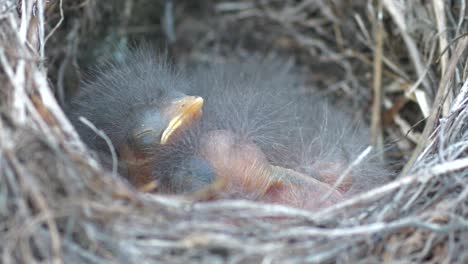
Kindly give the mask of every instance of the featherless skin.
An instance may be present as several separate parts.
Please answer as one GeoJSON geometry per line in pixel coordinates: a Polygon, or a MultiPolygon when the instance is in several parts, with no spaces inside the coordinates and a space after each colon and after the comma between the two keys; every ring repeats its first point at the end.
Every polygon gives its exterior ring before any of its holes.
{"type": "Polygon", "coordinates": [[[357,193],[370,189],[389,180],[391,173],[376,159],[370,155],[356,166],[346,175],[342,175],[346,168],[368,145],[369,136],[366,128],[356,123],[332,107],[322,98],[302,98],[295,93],[300,78],[294,75],[290,64],[277,58],[253,56],[244,60],[231,59],[221,64],[201,65],[184,74],[176,71],[164,57],[159,57],[145,47],[129,52],[123,62],[110,62],[94,74],[94,79],[85,83],[81,93],[70,105],[68,112],[83,140],[100,155],[102,160],[108,159],[109,153],[105,144],[88,128],[78,122],[78,116],[84,116],[108,135],[119,155],[120,172],[138,187],[156,179],[158,191],[169,193],[193,192],[214,184],[218,186],[216,198],[235,197],[288,205],[300,208],[311,209],[328,206],[357,193]]]}

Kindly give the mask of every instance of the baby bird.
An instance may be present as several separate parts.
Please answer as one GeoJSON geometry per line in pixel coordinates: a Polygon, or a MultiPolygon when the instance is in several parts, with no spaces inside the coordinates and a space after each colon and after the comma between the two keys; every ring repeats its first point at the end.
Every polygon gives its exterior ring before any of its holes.
{"type": "Polygon", "coordinates": [[[232,60],[220,65],[211,65],[199,68],[192,73],[192,93],[205,98],[204,114],[201,120],[202,132],[198,156],[202,157],[209,162],[216,172],[217,179],[223,179],[226,184],[220,195],[234,195],[254,200],[284,204],[306,209],[314,209],[328,206],[353,195],[373,188],[388,181],[391,174],[372,153],[355,167],[346,175],[342,175],[348,167],[368,146],[369,135],[367,129],[330,105],[322,97],[300,97],[294,88],[300,84],[300,78],[292,73],[292,67],[283,61],[273,57],[261,58],[254,56],[243,61],[232,60]]]}
{"type": "Polygon", "coordinates": [[[357,193],[370,189],[389,180],[390,174],[377,159],[368,158],[355,167],[346,175],[341,175],[352,161],[367,147],[369,138],[366,129],[352,122],[347,116],[332,108],[321,98],[302,98],[293,91],[301,79],[291,73],[291,66],[279,59],[253,57],[244,61],[234,60],[218,65],[201,65],[187,74],[178,73],[163,59],[159,58],[147,49],[138,49],[129,53],[125,62],[112,62],[96,73],[95,79],[84,84],[81,95],[73,100],[67,112],[85,142],[98,153],[103,161],[110,159],[106,144],[77,120],[79,116],[84,116],[109,136],[119,156],[120,173],[136,186],[141,187],[153,180],[157,181],[157,190],[166,193],[195,192],[216,184],[216,198],[241,198],[270,203],[277,203],[305,209],[314,209],[329,206],[357,193]]]}
{"type": "MultiPolygon", "coordinates": [[[[183,93],[188,90],[189,82],[172,68],[164,57],[155,63],[155,57],[145,49],[139,49],[131,53],[122,60],[112,59],[93,71],[94,80],[89,80],[84,83],[77,98],[73,99],[66,111],[68,115],[84,142],[98,153],[100,158],[105,164],[110,165],[110,150],[104,140],[100,138],[88,127],[78,120],[82,115],[106,134],[110,139],[119,156],[119,172],[138,188],[158,177],[154,162],[164,158],[170,154],[171,145],[183,130],[201,117],[203,102],[203,98],[196,96],[189,96],[183,93]]],[[[176,164],[169,162],[165,165],[176,164]]]]}

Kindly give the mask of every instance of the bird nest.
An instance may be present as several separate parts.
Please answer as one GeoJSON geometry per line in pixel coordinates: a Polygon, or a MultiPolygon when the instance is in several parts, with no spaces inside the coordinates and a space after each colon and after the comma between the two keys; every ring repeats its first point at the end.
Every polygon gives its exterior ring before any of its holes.
{"type": "Polygon", "coordinates": [[[244,263],[321,262],[394,262],[468,263],[468,83],[466,2],[462,1],[167,1],[84,1],[2,0],[0,4],[0,253],[1,263],[79,263],[240,262],[244,263]],[[377,148],[388,141],[395,147],[385,152],[385,159],[395,165],[400,175],[389,183],[322,210],[306,211],[279,205],[270,205],[241,200],[197,201],[192,197],[139,193],[118,176],[102,167],[80,140],[61,108],[79,87],[81,69],[98,62],[103,51],[142,39],[163,45],[176,61],[182,63],[222,61],[226,56],[273,52],[292,59],[300,72],[307,76],[303,91],[325,93],[357,115],[366,117],[372,129],[372,140],[377,148]]]}

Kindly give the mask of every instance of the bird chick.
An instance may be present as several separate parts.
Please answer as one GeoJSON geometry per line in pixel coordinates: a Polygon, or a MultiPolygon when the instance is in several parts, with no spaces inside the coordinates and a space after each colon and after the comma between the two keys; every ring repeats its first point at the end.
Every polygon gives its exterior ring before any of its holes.
{"type": "Polygon", "coordinates": [[[93,79],[84,83],[78,97],[74,98],[67,109],[68,114],[85,143],[96,151],[104,163],[109,163],[110,151],[104,140],[100,138],[89,128],[79,121],[80,115],[86,118],[109,137],[119,156],[119,172],[128,178],[132,184],[141,187],[153,180],[158,171],[154,170],[154,161],[159,156],[167,156],[172,145],[188,126],[200,118],[202,113],[203,99],[197,96],[189,96],[184,93],[188,88],[188,81],[171,67],[165,58],[160,58],[157,64],[153,53],[143,49],[139,49],[132,52],[125,52],[126,56],[123,61],[112,59],[93,72],[93,79]]]}
{"type": "Polygon", "coordinates": [[[203,131],[222,131],[209,134],[214,138],[202,141],[210,143],[201,146],[201,152],[217,171],[222,171],[226,175],[236,175],[232,177],[219,177],[232,182],[235,192],[242,193],[248,198],[277,201],[298,201],[285,203],[301,208],[324,207],[326,203],[307,204],[308,200],[318,201],[317,197],[326,196],[332,203],[378,186],[390,180],[392,174],[376,156],[373,152],[347,172],[348,167],[369,145],[369,134],[368,129],[345,114],[328,104],[324,98],[299,96],[296,88],[302,79],[291,72],[292,67],[284,61],[276,58],[260,58],[252,56],[244,61],[232,60],[220,65],[201,67],[193,73],[193,93],[201,96],[205,99],[204,114],[202,120],[203,131]],[[261,196],[272,192],[271,186],[276,186],[276,196],[261,196]],[[279,185],[276,175],[280,170],[284,180],[279,185]],[[269,177],[258,177],[269,173],[269,177]]]}
{"type": "Polygon", "coordinates": [[[95,79],[84,84],[82,94],[73,101],[68,112],[84,141],[98,152],[104,161],[110,156],[106,145],[93,132],[78,121],[78,116],[84,116],[109,136],[119,155],[120,172],[139,188],[154,180],[158,181],[157,190],[166,193],[194,192],[212,184],[222,185],[216,196],[220,198],[242,198],[271,203],[278,203],[306,209],[322,208],[336,203],[349,196],[372,188],[388,180],[389,173],[378,160],[369,158],[362,162],[347,175],[341,175],[345,168],[367,145],[367,130],[350,121],[348,117],[332,108],[321,98],[301,98],[294,91],[301,79],[291,73],[291,65],[279,59],[253,57],[243,61],[236,60],[219,65],[199,66],[186,77],[172,69],[165,60],[157,61],[149,50],[140,49],[129,54],[125,63],[113,62],[97,72],[95,79]]]}

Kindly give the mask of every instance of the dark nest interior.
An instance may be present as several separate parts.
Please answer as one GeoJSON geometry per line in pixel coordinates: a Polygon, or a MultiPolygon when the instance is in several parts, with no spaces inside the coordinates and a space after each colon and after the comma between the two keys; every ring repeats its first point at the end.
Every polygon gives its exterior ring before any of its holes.
{"type": "Polygon", "coordinates": [[[467,5],[466,1],[326,0],[309,1],[249,0],[216,1],[88,0],[0,0],[0,263],[190,263],[194,262],[263,263],[327,262],[364,263],[416,262],[439,263],[468,263],[468,46],[467,5]],[[169,54],[170,59],[179,64],[221,62],[227,57],[245,57],[251,54],[274,54],[291,60],[297,71],[305,77],[300,93],[322,93],[370,126],[375,147],[385,150],[383,157],[397,173],[391,182],[322,210],[309,211],[242,200],[197,201],[194,197],[141,193],[102,166],[83,143],[61,108],[79,91],[83,73],[119,48],[145,42],[169,54]]]}

